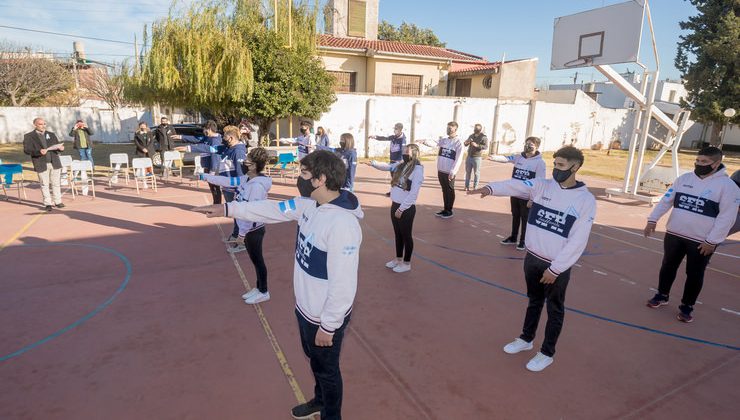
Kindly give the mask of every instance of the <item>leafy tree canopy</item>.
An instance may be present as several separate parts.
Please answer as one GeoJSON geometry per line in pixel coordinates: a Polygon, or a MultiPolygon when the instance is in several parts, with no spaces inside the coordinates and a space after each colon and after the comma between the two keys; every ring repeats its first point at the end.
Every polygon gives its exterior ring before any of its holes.
{"type": "Polygon", "coordinates": [[[435,46],[436,47],[445,47],[446,43],[442,42],[431,29],[425,28],[421,28],[414,24],[403,22],[397,27],[384,20],[379,24],[378,31],[378,38],[381,40],[398,41],[411,44],[435,46]]]}

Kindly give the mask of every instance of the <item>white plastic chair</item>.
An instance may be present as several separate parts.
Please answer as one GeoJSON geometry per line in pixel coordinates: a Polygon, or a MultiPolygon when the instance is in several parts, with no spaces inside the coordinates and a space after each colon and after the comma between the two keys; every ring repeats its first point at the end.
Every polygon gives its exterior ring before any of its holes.
{"type": "Polygon", "coordinates": [[[201,157],[200,155],[196,155],[195,157],[194,155],[194,166],[193,175],[195,179],[196,183],[196,188],[199,188],[199,182],[200,178],[199,175],[205,173],[204,169],[202,166],[201,161],[201,157]]]}
{"type": "Polygon", "coordinates": [[[179,151],[164,151],[163,176],[164,179],[168,179],[170,174],[174,175],[175,172],[179,172],[180,179],[182,179],[182,170],[183,164],[182,157],[179,151]]]}
{"type": "Polygon", "coordinates": [[[123,175],[124,175],[127,186],[129,182],[129,176],[130,168],[129,163],[128,154],[124,153],[114,153],[109,155],[110,169],[110,175],[108,183],[110,187],[112,183],[117,182],[118,177],[123,169],[123,175]]]}
{"type": "Polygon", "coordinates": [[[60,184],[64,186],[70,185],[70,177],[71,167],[73,160],[72,156],[68,155],[60,155],[59,158],[62,166],[61,173],[61,180],[60,184]]]}
{"type": "Polygon", "coordinates": [[[76,189],[80,187],[80,193],[86,195],[89,185],[92,189],[92,194],[95,199],[95,189],[93,177],[94,171],[92,162],[85,160],[86,161],[73,160],[71,166],[71,173],[70,180],[73,199],[76,197],[76,189]]]}
{"type": "Polygon", "coordinates": [[[153,163],[151,158],[135,158],[131,161],[134,172],[134,178],[136,186],[137,194],[140,194],[139,186],[139,182],[142,181],[145,188],[147,187],[147,181],[150,180],[154,191],[157,191],[156,177],[153,170],[153,163]]]}

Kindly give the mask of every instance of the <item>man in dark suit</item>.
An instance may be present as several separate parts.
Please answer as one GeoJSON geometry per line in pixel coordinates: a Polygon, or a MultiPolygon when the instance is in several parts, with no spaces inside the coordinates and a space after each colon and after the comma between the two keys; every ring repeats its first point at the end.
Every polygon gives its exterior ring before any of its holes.
{"type": "Polygon", "coordinates": [[[38,117],[33,120],[34,130],[24,135],[24,153],[31,156],[33,167],[37,173],[41,186],[44,207],[46,211],[52,211],[52,204],[59,208],[63,208],[60,185],[61,181],[61,172],[62,166],[59,157],[59,153],[64,150],[63,142],[62,144],[54,133],[46,131],[46,123],[44,119],[38,117]]]}
{"type": "Polygon", "coordinates": [[[164,156],[164,152],[174,150],[175,144],[174,140],[178,140],[182,136],[177,135],[175,129],[169,123],[169,119],[166,117],[161,117],[160,124],[156,129],[154,133],[159,149],[162,165],[165,161],[164,156]]]}

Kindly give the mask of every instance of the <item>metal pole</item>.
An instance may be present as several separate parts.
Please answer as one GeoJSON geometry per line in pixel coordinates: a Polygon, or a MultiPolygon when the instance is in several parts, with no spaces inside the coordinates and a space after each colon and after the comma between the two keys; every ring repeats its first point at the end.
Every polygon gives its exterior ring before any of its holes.
{"type": "MultiPolygon", "coordinates": [[[[623,185],[623,192],[627,194],[630,190],[630,178],[632,173],[636,149],[638,141],[638,132],[642,119],[645,108],[644,106],[640,106],[640,112],[638,112],[635,118],[631,134],[630,135],[630,142],[627,167],[625,173],[623,185]]],[[[644,97],[646,93],[648,84],[648,72],[644,70],[642,77],[640,88],[641,95],[644,97]]]]}
{"type": "Polygon", "coordinates": [[[649,25],[653,50],[656,63],[656,74],[660,69],[660,62],[657,50],[657,47],[655,37],[655,32],[653,26],[650,9],[649,5],[648,0],[645,0],[645,9],[647,13],[647,20],[649,25]]]}
{"type": "Polygon", "coordinates": [[[654,102],[659,74],[657,69],[652,75],[652,79],[650,82],[646,106],[646,110],[640,133],[640,150],[638,156],[633,185],[632,193],[636,195],[639,185],[646,148],[651,119],[653,112],[654,102]]]}

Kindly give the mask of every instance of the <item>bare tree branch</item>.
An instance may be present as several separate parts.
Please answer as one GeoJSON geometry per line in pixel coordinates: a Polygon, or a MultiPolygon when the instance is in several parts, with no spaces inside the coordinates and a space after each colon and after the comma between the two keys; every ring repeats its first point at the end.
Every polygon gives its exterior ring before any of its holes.
{"type": "Polygon", "coordinates": [[[16,47],[9,44],[1,44],[0,49],[0,104],[10,104],[14,106],[24,106],[31,105],[57,93],[69,89],[74,83],[74,77],[60,64],[47,58],[36,56],[27,49],[16,47]]]}

